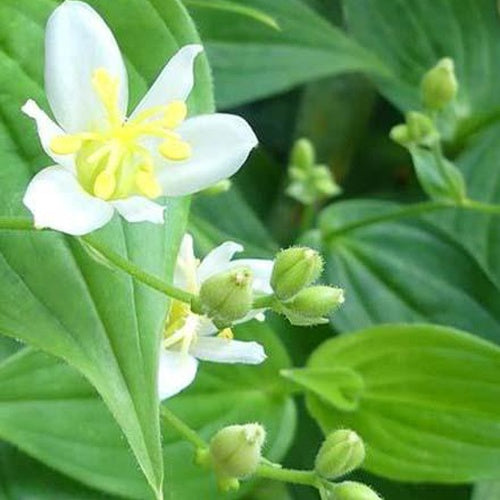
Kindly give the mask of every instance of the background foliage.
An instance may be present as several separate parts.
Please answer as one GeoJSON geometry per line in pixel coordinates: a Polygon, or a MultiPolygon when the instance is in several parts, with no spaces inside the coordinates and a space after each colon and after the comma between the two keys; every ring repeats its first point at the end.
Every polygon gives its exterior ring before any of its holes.
{"type": "MultiPolygon", "coordinates": [[[[237,329],[237,337],[257,337],[265,344],[270,360],[260,367],[203,366],[201,376],[189,390],[165,404],[206,437],[225,424],[258,420],[268,428],[267,457],[295,467],[310,468],[324,430],[348,424],[360,432],[368,446],[367,470],[352,476],[372,484],[386,499],[450,499],[495,500],[499,494],[497,464],[500,458],[499,340],[500,336],[500,220],[494,216],[456,210],[367,224],[371,218],[395,213],[407,204],[424,199],[407,152],[388,140],[388,132],[406,110],[419,108],[419,80],[442,56],[455,59],[460,92],[441,123],[447,153],[464,175],[472,199],[500,204],[498,61],[500,57],[500,21],[495,0],[307,0],[231,0],[233,9],[208,7],[210,0],[128,0],[91,0],[115,32],[131,73],[132,105],[178,46],[202,38],[208,56],[197,65],[197,84],[189,109],[204,113],[216,107],[244,115],[257,132],[262,144],[236,178],[231,191],[214,197],[199,195],[192,200],[169,200],[165,230],[144,225],[131,227],[116,220],[94,237],[151,272],[168,280],[179,240],[186,227],[194,235],[200,255],[227,239],[244,243],[247,255],[271,257],[278,248],[301,241],[320,249],[326,258],[326,281],[346,288],[347,302],[326,327],[310,329],[293,328],[275,316],[264,326],[250,324],[237,329]],[[288,155],[295,138],[305,135],[315,142],[320,162],[328,165],[345,192],[340,200],[319,209],[316,224],[302,231],[303,208],[284,195],[288,155]],[[307,408],[302,397],[292,398],[293,391],[306,392],[307,408]]],[[[7,498],[148,498],[164,477],[166,499],[219,498],[211,475],[191,465],[190,450],[169,428],[161,428],[153,392],[158,334],[168,306],[162,296],[93,261],[77,241],[57,234],[0,233],[0,427],[0,496],[7,498]]],[[[0,214],[26,215],[20,201],[29,177],[47,163],[31,125],[18,110],[28,96],[43,102],[43,27],[57,0],[4,0],[0,6],[0,214]]],[[[316,498],[314,491],[251,481],[234,496],[250,499],[316,498]]]]}

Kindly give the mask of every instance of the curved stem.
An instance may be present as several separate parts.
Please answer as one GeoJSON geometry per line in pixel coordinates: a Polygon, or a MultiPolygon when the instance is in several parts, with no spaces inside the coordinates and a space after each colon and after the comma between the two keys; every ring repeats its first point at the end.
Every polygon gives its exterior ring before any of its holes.
{"type": "Polygon", "coordinates": [[[253,303],[253,309],[257,309],[270,307],[273,305],[274,301],[274,294],[270,294],[270,295],[261,296],[256,298],[253,303]]]}
{"type": "Polygon", "coordinates": [[[108,261],[115,267],[123,271],[139,281],[160,292],[174,299],[190,304],[195,297],[194,295],[169,284],[153,275],[149,274],[133,263],[105,246],[95,241],[92,236],[81,236],[81,240],[108,261]]]}
{"type": "Polygon", "coordinates": [[[288,469],[277,466],[269,465],[265,463],[261,463],[256,470],[255,475],[264,478],[276,480],[289,483],[305,485],[317,488],[320,486],[317,474],[313,471],[305,471],[292,469],[288,469]]]}
{"type": "Polygon", "coordinates": [[[193,445],[197,448],[208,448],[208,445],[203,439],[196,431],[192,429],[168,409],[164,406],[160,406],[160,413],[161,417],[164,421],[178,432],[182,437],[193,445]]]}

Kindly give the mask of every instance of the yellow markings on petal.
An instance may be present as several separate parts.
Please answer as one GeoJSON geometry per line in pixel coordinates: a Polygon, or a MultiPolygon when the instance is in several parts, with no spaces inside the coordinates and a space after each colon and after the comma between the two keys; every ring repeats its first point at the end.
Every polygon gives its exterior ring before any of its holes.
{"type": "Polygon", "coordinates": [[[105,170],[100,172],[96,178],[94,185],[94,192],[95,196],[104,200],[110,200],[116,188],[116,180],[114,174],[113,174],[105,170]]]}
{"type": "Polygon", "coordinates": [[[181,140],[174,137],[166,139],[159,147],[159,151],[166,159],[176,161],[182,161],[188,159],[191,155],[191,146],[186,142],[181,140]]]}
{"type": "Polygon", "coordinates": [[[166,128],[172,130],[178,127],[185,119],[187,115],[187,107],[185,102],[178,100],[180,101],[174,101],[170,103],[166,106],[165,111],[164,124],[166,128]]]}
{"type": "Polygon", "coordinates": [[[162,190],[160,185],[153,172],[149,171],[139,170],[136,175],[135,180],[137,187],[142,194],[151,199],[154,199],[158,197],[162,194],[162,190]]]}
{"type": "Polygon", "coordinates": [[[80,150],[83,142],[81,138],[77,136],[67,135],[60,135],[62,136],[57,136],[52,139],[49,146],[51,151],[55,154],[64,155],[73,154],[80,150]]]}
{"type": "Polygon", "coordinates": [[[217,336],[224,339],[230,340],[234,339],[234,335],[231,329],[232,328],[226,328],[219,332],[219,333],[217,336]]]}

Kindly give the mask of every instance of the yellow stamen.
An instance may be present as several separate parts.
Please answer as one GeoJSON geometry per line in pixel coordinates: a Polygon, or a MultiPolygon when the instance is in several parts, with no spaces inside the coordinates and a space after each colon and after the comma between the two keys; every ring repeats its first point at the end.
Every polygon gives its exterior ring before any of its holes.
{"type": "Polygon", "coordinates": [[[113,78],[111,74],[104,68],[99,68],[94,71],[92,78],[92,83],[108,114],[108,118],[112,126],[116,127],[120,125],[121,119],[121,114],[118,107],[119,97],[119,81],[117,78],[113,78]]]}
{"type": "Polygon", "coordinates": [[[234,335],[231,329],[232,328],[226,328],[219,332],[219,333],[217,336],[224,339],[230,340],[234,339],[234,335]]]}
{"type": "Polygon", "coordinates": [[[177,161],[182,161],[188,159],[191,155],[191,149],[190,145],[186,142],[178,139],[171,138],[168,139],[159,146],[159,152],[166,158],[170,160],[177,161]]]}
{"type": "Polygon", "coordinates": [[[50,148],[53,153],[60,155],[64,155],[73,154],[77,152],[82,146],[82,139],[78,136],[66,135],[62,135],[53,138],[50,143],[50,148]]]}
{"type": "Polygon", "coordinates": [[[141,193],[151,199],[154,199],[158,197],[162,194],[162,189],[153,173],[154,172],[140,170],[136,175],[135,180],[137,187],[141,193]]]}
{"type": "Polygon", "coordinates": [[[187,107],[184,101],[174,101],[166,106],[164,124],[166,128],[170,129],[174,129],[178,127],[185,119],[187,115],[187,107]]]}
{"type": "Polygon", "coordinates": [[[116,188],[116,180],[114,175],[106,170],[100,172],[95,181],[94,186],[94,192],[95,196],[102,199],[106,200],[110,200],[116,188]]]}

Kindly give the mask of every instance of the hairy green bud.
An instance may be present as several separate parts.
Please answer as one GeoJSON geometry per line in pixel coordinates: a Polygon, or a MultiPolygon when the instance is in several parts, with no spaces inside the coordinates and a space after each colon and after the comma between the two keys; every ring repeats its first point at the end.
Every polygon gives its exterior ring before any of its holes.
{"type": "Polygon", "coordinates": [[[226,483],[232,479],[234,484],[234,479],[241,479],[252,475],[256,470],[260,462],[261,458],[262,447],[265,439],[265,430],[260,424],[247,424],[245,425],[232,425],[224,428],[217,433],[212,439],[210,443],[210,452],[214,469],[219,479],[219,483],[226,483]]]}
{"type": "Polygon", "coordinates": [[[218,326],[223,327],[229,325],[233,322],[246,316],[251,310],[253,299],[253,293],[252,288],[253,278],[251,270],[246,267],[239,267],[212,276],[202,283],[199,297],[202,311],[210,317],[218,326]]]}
{"type": "Polygon", "coordinates": [[[293,299],[286,304],[287,308],[302,316],[310,318],[318,318],[326,316],[343,303],[345,299],[343,289],[335,287],[325,286],[313,286],[300,291],[293,299]]]}
{"type": "Polygon", "coordinates": [[[292,247],[278,253],[275,260],[271,278],[271,285],[276,296],[281,300],[286,300],[294,296],[305,287],[309,285],[318,279],[323,269],[323,262],[321,256],[314,250],[307,247],[292,247]]]}
{"type": "Polygon", "coordinates": [[[332,500],[383,500],[376,492],[366,485],[364,484],[352,481],[346,481],[335,485],[331,488],[332,496],[332,500]]]}
{"type": "Polygon", "coordinates": [[[313,167],[315,163],[315,151],[314,147],[312,143],[309,139],[305,138],[301,138],[296,141],[293,147],[290,157],[290,165],[306,170],[313,167]]]}
{"type": "Polygon", "coordinates": [[[421,83],[422,100],[426,108],[434,110],[441,110],[454,99],[458,91],[458,82],[455,73],[453,60],[450,58],[443,58],[431,69],[423,76],[421,83]]]}
{"type": "Polygon", "coordinates": [[[340,429],[329,434],[323,443],[316,457],[315,464],[315,469],[318,474],[327,479],[334,479],[343,475],[347,474],[360,466],[365,458],[365,450],[363,442],[359,435],[351,430],[340,429]]]}
{"type": "Polygon", "coordinates": [[[439,139],[439,134],[430,117],[422,113],[414,111],[411,111],[406,114],[406,124],[401,124],[392,128],[390,132],[390,138],[397,143],[404,147],[408,147],[413,144],[422,145],[430,145],[434,142],[439,139]]]}

